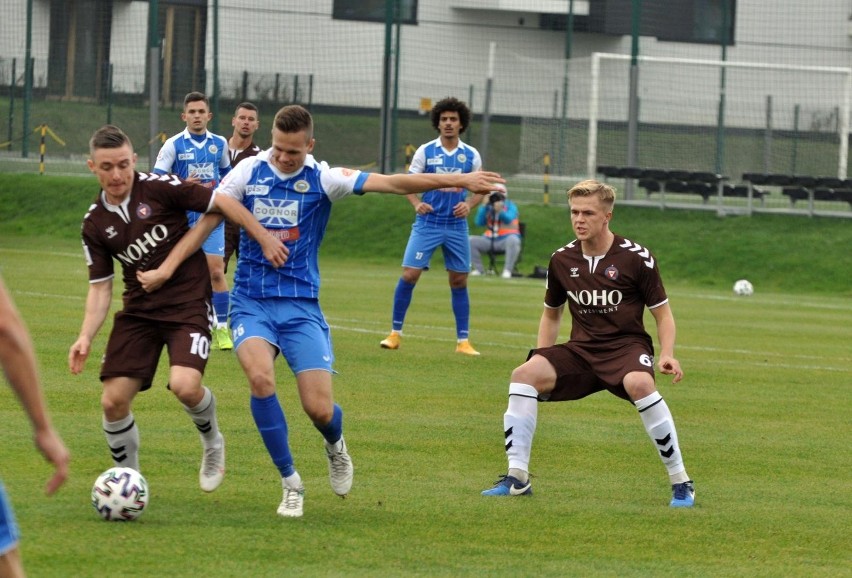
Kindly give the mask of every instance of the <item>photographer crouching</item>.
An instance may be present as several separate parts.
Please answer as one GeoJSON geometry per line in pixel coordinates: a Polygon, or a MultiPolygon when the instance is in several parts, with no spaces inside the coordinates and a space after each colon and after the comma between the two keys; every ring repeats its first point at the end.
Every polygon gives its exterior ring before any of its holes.
{"type": "Polygon", "coordinates": [[[483,235],[473,236],[469,238],[471,252],[472,268],[470,275],[474,276],[486,274],[482,259],[482,253],[488,254],[490,259],[489,273],[496,273],[494,257],[497,254],[505,254],[505,261],[501,276],[505,279],[511,279],[521,250],[521,234],[519,226],[519,212],[517,207],[508,197],[508,190],[496,190],[483,197],[474,219],[474,225],[487,228],[483,235]]]}

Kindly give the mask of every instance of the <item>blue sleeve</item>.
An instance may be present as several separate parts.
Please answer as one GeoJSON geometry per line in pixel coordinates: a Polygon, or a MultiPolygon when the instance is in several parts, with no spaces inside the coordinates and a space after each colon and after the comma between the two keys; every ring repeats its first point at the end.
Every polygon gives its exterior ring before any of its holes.
{"type": "Polygon", "coordinates": [[[154,173],[162,175],[164,174],[168,174],[168,172],[162,169],[155,167],[153,170],[154,173]]]}
{"type": "Polygon", "coordinates": [[[519,212],[517,207],[512,201],[506,200],[504,207],[505,207],[505,211],[501,211],[500,217],[500,221],[504,223],[510,223],[515,220],[518,216],[519,212]]]}
{"type": "Polygon", "coordinates": [[[483,227],[487,225],[487,211],[488,209],[486,205],[481,204],[478,208],[474,219],[474,223],[476,226],[483,227]]]}

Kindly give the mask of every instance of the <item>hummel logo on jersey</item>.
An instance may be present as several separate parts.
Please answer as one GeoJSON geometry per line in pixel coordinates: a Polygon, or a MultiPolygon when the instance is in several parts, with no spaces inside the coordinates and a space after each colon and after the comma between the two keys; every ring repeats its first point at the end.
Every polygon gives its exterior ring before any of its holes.
{"type": "Polygon", "coordinates": [[[571,267],[570,270],[570,277],[574,278],[579,277],[579,268],[575,267],[571,267]]]}
{"type": "Polygon", "coordinates": [[[116,236],[118,234],[117,233],[114,226],[110,226],[105,230],[106,236],[110,239],[116,236]]]}
{"type": "Polygon", "coordinates": [[[649,268],[653,268],[655,261],[648,250],[637,244],[629,240],[625,239],[625,241],[620,246],[624,248],[628,248],[632,252],[637,252],[639,256],[645,259],[644,264],[649,268]]]}

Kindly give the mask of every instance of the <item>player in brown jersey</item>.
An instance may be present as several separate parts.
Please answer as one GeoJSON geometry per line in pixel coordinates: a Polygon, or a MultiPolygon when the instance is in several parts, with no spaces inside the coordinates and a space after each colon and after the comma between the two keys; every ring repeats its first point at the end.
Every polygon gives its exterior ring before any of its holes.
{"type": "Polygon", "coordinates": [[[286,247],[267,233],[241,204],[202,185],[182,181],[175,176],[135,172],[136,157],[129,138],[117,127],[107,125],[95,132],[90,141],[89,169],[97,176],[102,190],[83,219],[82,236],[90,283],[81,330],[68,355],[69,367],[74,375],[81,372],[90,353],[91,344],[109,312],[112,296],[114,258],[121,264],[124,284],[123,309],[116,314],[101,367],[103,426],[114,463],[139,470],[139,432],[130,406],[137,392],[150,389],[164,345],[168,348],[170,367],[168,387],[179,400],[200,433],[204,450],[199,480],[202,490],[214,491],[223,479],[225,462],[224,441],[217,424],[215,397],[200,381],[209,355],[211,331],[211,288],[205,254],[196,250],[160,290],[147,294],[137,278],[138,272],[158,267],[189,229],[186,210],[221,212],[245,228],[258,241],[276,266],[282,266],[288,256],[286,247]]]}
{"type": "MultiPolygon", "coordinates": [[[[253,136],[258,129],[260,124],[257,106],[250,102],[242,102],[237,105],[232,121],[233,132],[228,141],[228,148],[230,156],[230,163],[232,168],[245,158],[257,155],[263,150],[253,142],[253,136]]],[[[225,220],[225,239],[224,260],[225,272],[227,273],[228,265],[230,258],[235,252],[239,257],[239,246],[240,228],[229,220],[225,220]]]]}
{"type": "Polygon", "coordinates": [[[654,256],[646,248],[609,231],[616,192],[611,187],[593,180],[585,180],[568,190],[572,226],[577,239],[554,252],[549,265],[543,312],[539,326],[536,349],[532,350],[526,362],[512,371],[508,407],[504,415],[505,448],[508,459],[508,473],[481,494],[489,496],[530,495],[529,464],[537,417],[538,402],[575,400],[605,390],[634,404],[669,474],[673,495],[670,506],[689,507],[694,504],[694,487],[684,467],[673,418],[664,400],[655,387],[653,342],[643,326],[644,308],[648,308],[655,319],[660,346],[657,367],[661,373],[672,375],[674,384],[682,379],[683,371],[674,356],[675,322],[654,256]],[[572,322],[570,339],[565,344],[556,344],[566,303],[572,322]]]}

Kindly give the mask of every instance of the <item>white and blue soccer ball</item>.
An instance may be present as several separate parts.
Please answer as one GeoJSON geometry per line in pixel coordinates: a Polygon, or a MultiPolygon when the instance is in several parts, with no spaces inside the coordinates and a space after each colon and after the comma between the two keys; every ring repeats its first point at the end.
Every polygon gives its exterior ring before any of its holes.
{"type": "Polygon", "coordinates": [[[751,296],[754,292],[754,288],[751,282],[745,279],[740,279],[735,282],[733,287],[733,291],[736,295],[741,296],[751,296]]]}
{"type": "Polygon", "coordinates": [[[134,520],[140,516],[146,508],[149,501],[148,483],[139,471],[127,467],[112,467],[98,476],[92,489],[91,498],[93,507],[102,518],[108,521],[129,521],[134,520]]]}

